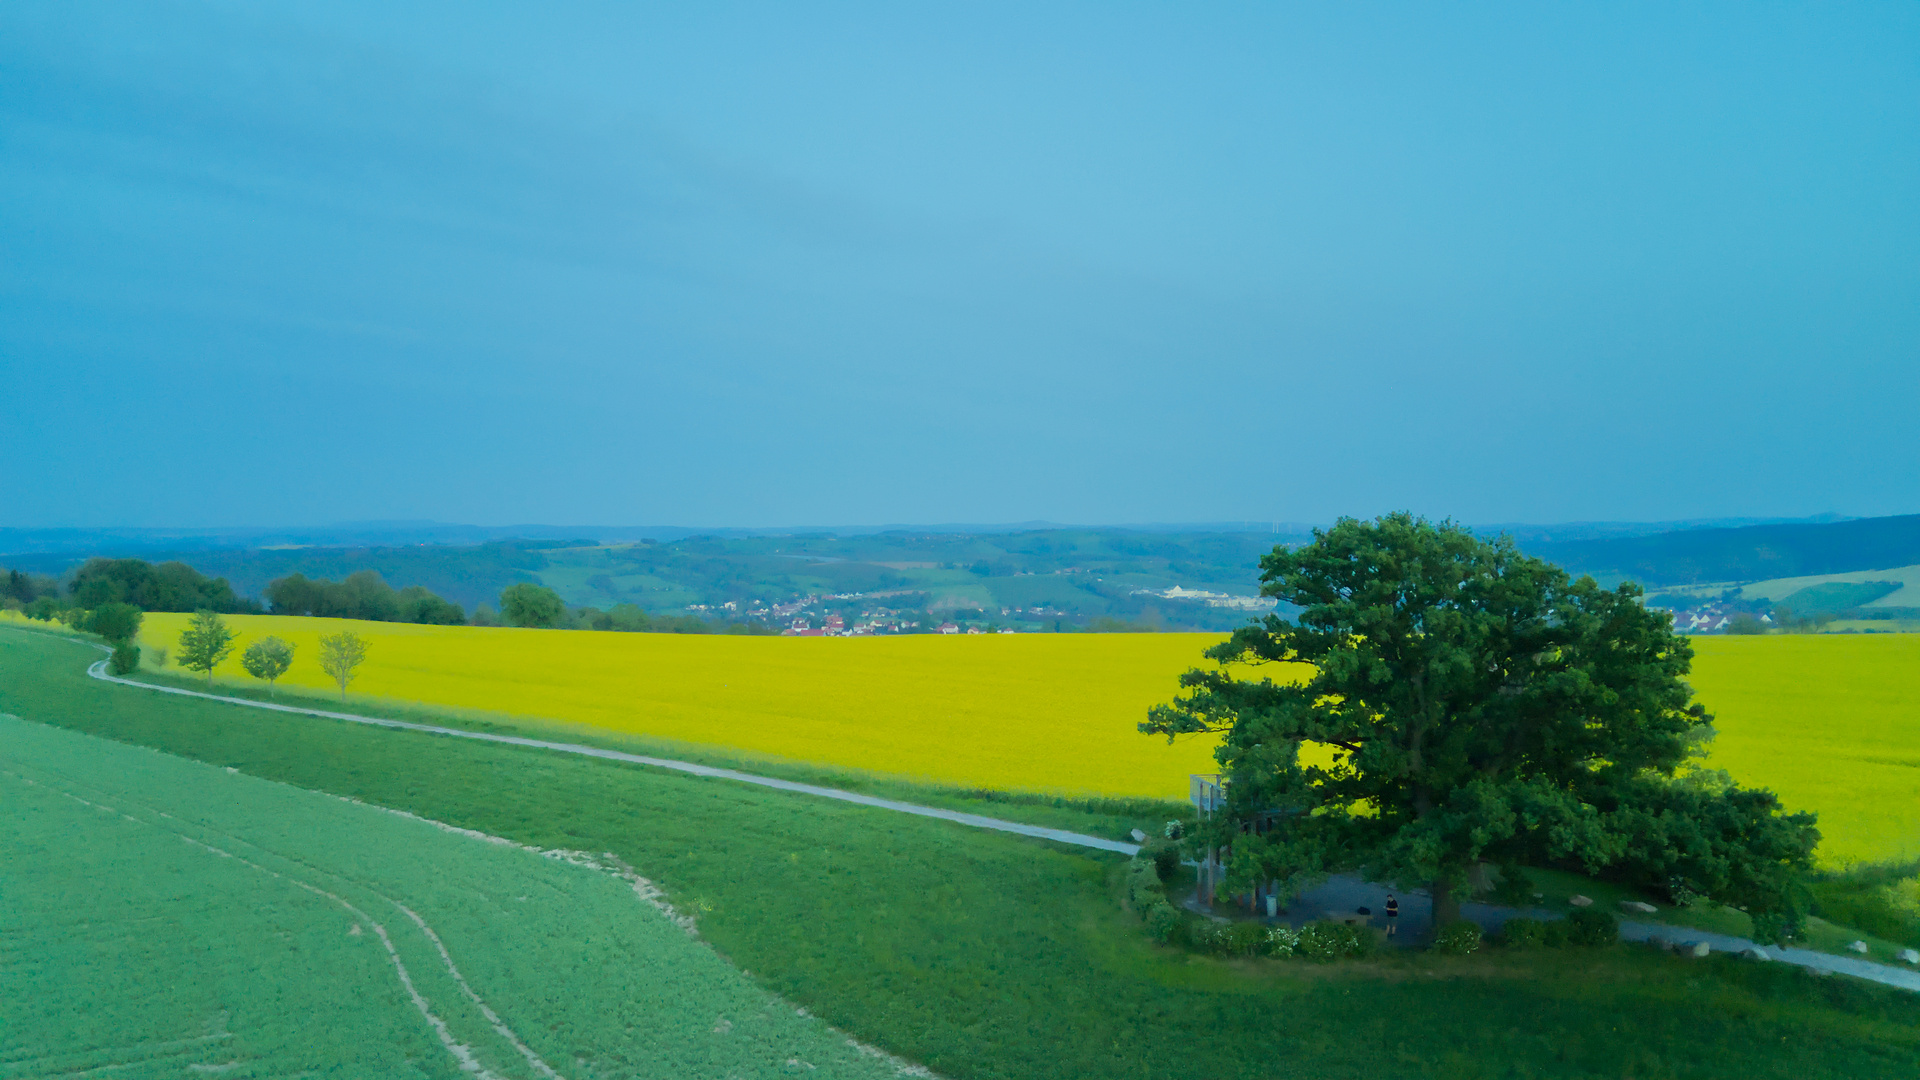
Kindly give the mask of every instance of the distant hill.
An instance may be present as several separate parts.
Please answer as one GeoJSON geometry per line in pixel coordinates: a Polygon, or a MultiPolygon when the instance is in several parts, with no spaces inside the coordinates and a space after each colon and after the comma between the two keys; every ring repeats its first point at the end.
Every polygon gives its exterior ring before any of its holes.
{"type": "Polygon", "coordinates": [[[1771,524],[1736,528],[1689,529],[1645,536],[1569,541],[1518,541],[1523,551],[1606,581],[1632,579],[1647,585],[1664,586],[1719,582],[1741,582],[1893,568],[1920,563],[1920,514],[1822,523],[1771,524]]]}

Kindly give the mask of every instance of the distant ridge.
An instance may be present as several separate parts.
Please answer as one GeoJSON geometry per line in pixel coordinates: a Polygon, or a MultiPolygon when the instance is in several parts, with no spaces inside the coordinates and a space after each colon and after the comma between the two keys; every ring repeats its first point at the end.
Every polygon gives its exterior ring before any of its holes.
{"type": "MultiPolygon", "coordinates": [[[[647,540],[670,542],[697,536],[728,538],[783,536],[868,536],[895,533],[919,535],[998,535],[1051,530],[1258,534],[1274,535],[1277,542],[1297,542],[1324,524],[1282,520],[1095,524],[1071,524],[1042,520],[1001,523],[895,523],[872,525],[814,525],[747,527],[660,525],[558,525],[531,523],[490,526],[420,520],[385,520],[302,526],[265,526],[40,528],[0,527],[0,556],[64,554],[133,556],[160,551],[181,552],[288,547],[392,547],[425,544],[470,545],[502,540],[624,542],[647,540]]],[[[1472,526],[1481,535],[1509,534],[1521,542],[1556,542],[1638,536],[1683,530],[1791,522],[1806,523],[1847,520],[1829,513],[1815,518],[1742,518],[1647,522],[1580,522],[1557,524],[1508,523],[1472,526]]]]}
{"type": "Polygon", "coordinates": [[[1892,568],[1920,564],[1920,514],[1814,523],[1771,524],[1734,528],[1687,529],[1645,536],[1556,542],[1520,540],[1523,551],[1604,580],[1632,579],[1653,586],[1747,581],[1892,568]]]}

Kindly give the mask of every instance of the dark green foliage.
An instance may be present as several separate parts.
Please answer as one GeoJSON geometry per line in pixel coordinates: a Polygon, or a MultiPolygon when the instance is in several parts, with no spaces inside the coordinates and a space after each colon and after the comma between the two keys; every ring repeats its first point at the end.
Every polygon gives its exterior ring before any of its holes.
{"type": "Polygon", "coordinates": [[[1155,942],[1166,943],[1171,939],[1181,922],[1179,911],[1164,901],[1155,904],[1147,911],[1146,918],[1147,935],[1155,942]]]}
{"type": "Polygon", "coordinates": [[[502,616],[509,625],[519,627],[553,628],[559,625],[566,616],[566,605],[552,589],[529,583],[519,583],[509,587],[501,593],[500,608],[502,616]]]}
{"type": "Polygon", "coordinates": [[[1268,951],[1269,939],[1266,926],[1258,922],[1241,921],[1229,924],[1217,937],[1219,951],[1223,955],[1246,957],[1263,955],[1268,951]]]}
{"type": "Polygon", "coordinates": [[[1530,918],[1516,917],[1507,920],[1501,928],[1500,941],[1507,947],[1517,949],[1527,949],[1540,948],[1546,945],[1546,924],[1530,918]]]}
{"type": "Polygon", "coordinates": [[[1565,920],[1567,931],[1567,941],[1569,945],[1585,947],[1598,947],[1610,945],[1618,941],[1619,933],[1618,918],[1611,912],[1595,908],[1574,909],[1565,920]]]}
{"type": "Polygon", "coordinates": [[[123,677],[133,673],[139,668],[141,653],[140,647],[124,639],[116,644],[109,660],[109,669],[112,674],[123,677]]]}
{"type": "Polygon", "coordinates": [[[58,596],[58,584],[53,578],[9,569],[0,579],[0,600],[12,600],[23,608],[43,596],[58,596]]]}
{"type": "Polygon", "coordinates": [[[1444,955],[1467,955],[1477,951],[1482,943],[1482,930],[1475,922],[1460,920],[1442,927],[1435,936],[1433,950],[1444,955]]]}
{"type": "Polygon", "coordinates": [[[69,590],[75,605],[92,610],[108,603],[128,603],[147,611],[185,612],[203,610],[227,613],[258,611],[259,605],[237,596],[225,578],[207,578],[183,562],[166,562],[155,566],[139,559],[90,558],[76,573],[69,590]]]}
{"type": "Polygon", "coordinates": [[[957,825],[586,758],[272,713],[120,687],[85,678],[90,651],[54,636],[0,631],[0,711],[105,735],[549,848],[613,852],[660,884],[679,908],[698,914],[702,938],[761,982],[853,1036],[905,1055],[945,1076],[975,1080],[1136,1080],[1144,1076],[1228,1080],[1316,1080],[1355,1077],[1466,1077],[1846,1080],[1913,1075],[1920,1066],[1920,995],[1838,979],[1813,980],[1784,965],[1688,964],[1645,950],[1604,950],[1576,957],[1482,955],[1474,978],[1450,978],[1437,958],[1386,956],[1379,964],[1420,978],[1383,978],[1373,964],[1358,972],[1262,964],[1254,973],[1153,947],[1113,900],[1122,861],[957,825]]]}
{"type": "Polygon", "coordinates": [[[1845,871],[1820,875],[1810,883],[1813,914],[1910,947],[1920,948],[1920,862],[1901,864],[1885,864],[1855,867],[1845,871]]]}
{"type": "Polygon", "coordinates": [[[270,582],[265,593],[274,614],[440,625],[464,625],[467,620],[460,606],[444,599],[417,585],[398,590],[391,588],[377,571],[365,570],[351,574],[339,583],[322,580],[310,580],[298,573],[270,582]]]}
{"type": "Polygon", "coordinates": [[[1180,871],[1181,861],[1181,852],[1177,843],[1162,841],[1156,843],[1150,842],[1142,851],[1143,856],[1149,852],[1159,878],[1163,882],[1171,882],[1180,871]]]}
{"type": "Polygon", "coordinates": [[[30,618],[46,622],[54,621],[59,614],[64,609],[57,599],[50,596],[42,596],[23,607],[25,614],[30,618]]]}
{"type": "Polygon", "coordinates": [[[1758,617],[1749,613],[1738,613],[1731,618],[1725,632],[1734,635],[1756,635],[1765,634],[1769,629],[1768,624],[1764,622],[1758,617]]]}
{"type": "Polygon", "coordinates": [[[1284,664],[1300,683],[1248,682],[1245,673],[1199,668],[1182,676],[1183,697],[1152,709],[1141,731],[1158,734],[1225,733],[1218,757],[1230,781],[1227,808],[1206,825],[1211,843],[1230,848],[1229,887],[1358,867],[1375,880],[1429,882],[1441,923],[1457,918],[1457,895],[1475,862],[1565,862],[1659,882],[1680,875],[1716,899],[1795,919],[1797,876],[1808,869],[1817,835],[1811,814],[1783,815],[1772,793],[1671,779],[1706,734],[1710,720],[1684,683],[1692,651],[1664,614],[1644,608],[1632,583],[1611,591],[1459,527],[1395,514],[1368,523],[1345,519],[1303,548],[1274,551],[1262,560],[1264,592],[1301,611],[1295,620],[1276,613],[1206,653],[1216,661],[1284,664]],[[1299,749],[1308,742],[1336,752],[1332,766],[1303,765],[1299,749]]]}
{"type": "Polygon", "coordinates": [[[131,604],[110,602],[98,606],[89,613],[82,628],[114,643],[131,641],[137,634],[143,618],[141,609],[131,604]]]}
{"type": "Polygon", "coordinates": [[[632,603],[620,603],[606,612],[594,612],[587,621],[590,629],[604,631],[645,632],[652,629],[652,622],[648,613],[632,603]]]}
{"type": "Polygon", "coordinates": [[[1499,866],[1496,880],[1490,897],[1498,903],[1511,907],[1526,907],[1532,903],[1535,886],[1523,867],[1515,863],[1499,866]]]}

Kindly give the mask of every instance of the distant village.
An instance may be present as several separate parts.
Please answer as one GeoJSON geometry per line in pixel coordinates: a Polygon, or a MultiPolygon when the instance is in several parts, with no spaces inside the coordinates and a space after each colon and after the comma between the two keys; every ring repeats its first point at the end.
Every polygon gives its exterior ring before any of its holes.
{"type": "MultiPolygon", "coordinates": [[[[1751,611],[1734,609],[1724,603],[1712,602],[1693,608],[1670,611],[1676,632],[1693,634],[1724,632],[1738,615],[1752,615],[1751,611]]],[[[1772,627],[1773,621],[1771,614],[1761,614],[1756,617],[1764,625],[1772,627]]]]}
{"type": "MultiPolygon", "coordinates": [[[[886,592],[807,595],[783,602],[758,600],[686,605],[690,612],[759,621],[779,628],[783,636],[859,636],[925,633],[958,635],[1019,633],[1019,628],[982,622],[994,618],[987,610],[975,609],[937,623],[913,617],[925,614],[917,610],[905,614],[876,602],[899,596],[924,596],[924,590],[899,590],[886,592]],[[857,604],[863,608],[855,614],[844,609],[857,604]]],[[[1273,598],[1235,595],[1176,586],[1164,589],[1136,589],[1132,593],[1232,610],[1263,612],[1275,609],[1273,598]]],[[[1045,605],[1028,607],[1001,607],[997,618],[1032,622],[1072,618],[1073,612],[1045,605]]]]}

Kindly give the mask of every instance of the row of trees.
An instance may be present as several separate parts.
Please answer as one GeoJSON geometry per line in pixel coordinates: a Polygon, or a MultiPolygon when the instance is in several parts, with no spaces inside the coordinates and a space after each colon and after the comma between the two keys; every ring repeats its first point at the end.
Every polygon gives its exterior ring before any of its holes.
{"type": "MultiPolygon", "coordinates": [[[[231,655],[239,637],[216,612],[203,611],[195,614],[179,637],[177,661],[182,668],[204,673],[209,687],[214,669],[231,655]]],[[[368,651],[368,641],[349,631],[341,631],[319,638],[319,666],[336,684],[343,699],[368,651]]],[[[296,646],[270,634],[248,645],[241,655],[242,666],[252,676],[266,682],[271,696],[276,682],[291,668],[296,646]]]]}
{"type": "Polygon", "coordinates": [[[265,593],[272,612],[279,614],[440,625],[462,625],[468,621],[464,608],[417,585],[397,590],[388,585],[377,571],[367,570],[351,574],[339,582],[309,579],[297,573],[270,582],[265,593]]]}
{"type": "Polygon", "coordinates": [[[1610,590],[1462,528],[1397,514],[1366,523],[1347,519],[1295,550],[1277,548],[1261,560],[1263,592],[1300,612],[1295,618],[1275,612],[1205,653],[1220,666],[1186,672],[1180,698],[1151,709],[1141,731],[1170,738],[1217,734],[1227,805],[1199,825],[1199,842],[1225,852],[1230,892],[1277,880],[1294,889],[1318,876],[1345,869],[1432,892],[1437,926],[1457,918],[1461,893],[1477,865],[1495,863],[1513,891],[1530,896],[1524,866],[1556,865],[1666,891],[1678,904],[1701,898],[1746,909],[1762,939],[1785,940],[1799,931],[1807,906],[1806,877],[1819,836],[1813,814],[1785,814],[1773,792],[1744,788],[1696,763],[1713,723],[1685,682],[1693,652],[1665,613],[1644,607],[1632,582],[1610,590]],[[1251,679],[1246,666],[1277,665],[1280,678],[1251,679]]]}

